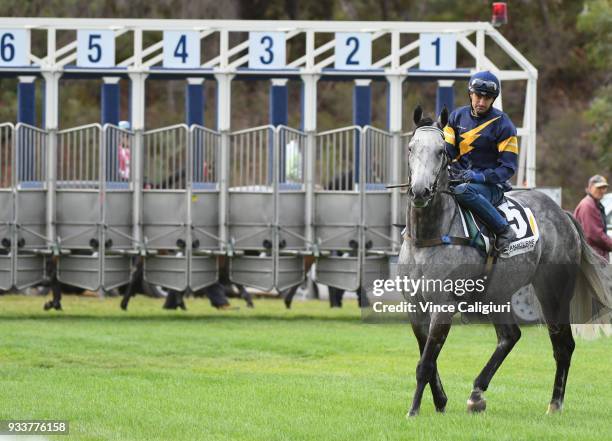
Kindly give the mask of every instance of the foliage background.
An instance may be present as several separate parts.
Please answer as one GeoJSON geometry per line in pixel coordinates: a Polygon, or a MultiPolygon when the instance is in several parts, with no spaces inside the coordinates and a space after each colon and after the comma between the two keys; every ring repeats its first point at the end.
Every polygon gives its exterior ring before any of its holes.
{"type": "MultiPolygon", "coordinates": [[[[562,186],[565,208],[572,208],[581,197],[588,177],[596,172],[612,178],[612,126],[612,0],[511,0],[509,4],[509,22],[500,32],[539,69],[538,96],[537,182],[541,186],[562,186]]],[[[155,0],[0,0],[0,16],[71,17],[246,19],[454,21],[490,21],[491,1],[485,0],[228,0],[155,0]]],[[[60,96],[60,126],[67,127],[99,120],[99,80],[63,81],[60,96]]],[[[182,121],[184,117],[184,81],[147,82],[147,127],[158,127],[182,121]]],[[[246,128],[267,122],[268,82],[234,82],[232,127],[246,128]]],[[[319,128],[324,129],[340,127],[351,122],[351,83],[321,83],[319,87],[319,128]]],[[[410,83],[405,86],[404,129],[410,129],[409,116],[413,105],[419,102],[434,103],[435,84],[410,83]]],[[[0,121],[13,121],[16,117],[16,79],[0,78],[0,121]]],[[[523,88],[521,84],[505,83],[504,108],[519,126],[522,118],[523,88]]],[[[386,88],[384,83],[375,83],[373,89],[373,123],[384,127],[386,119],[386,88]]],[[[290,124],[299,125],[299,84],[290,84],[290,124]]],[[[211,81],[206,83],[207,104],[206,124],[214,127],[215,88],[211,81]]],[[[456,82],[456,103],[461,106],[465,100],[464,83],[456,82]]],[[[123,117],[127,117],[128,84],[122,84],[123,117]]],[[[511,62],[493,54],[492,58],[502,68],[511,67],[511,62]]],[[[43,44],[33,37],[33,48],[43,44]]]]}

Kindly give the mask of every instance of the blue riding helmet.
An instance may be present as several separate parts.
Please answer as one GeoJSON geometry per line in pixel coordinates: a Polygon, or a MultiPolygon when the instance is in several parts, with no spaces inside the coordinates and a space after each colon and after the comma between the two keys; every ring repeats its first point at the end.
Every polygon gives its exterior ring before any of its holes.
{"type": "Polygon", "coordinates": [[[468,87],[468,91],[495,98],[499,95],[501,88],[499,80],[495,75],[488,71],[484,71],[473,74],[469,80],[468,87]]]}

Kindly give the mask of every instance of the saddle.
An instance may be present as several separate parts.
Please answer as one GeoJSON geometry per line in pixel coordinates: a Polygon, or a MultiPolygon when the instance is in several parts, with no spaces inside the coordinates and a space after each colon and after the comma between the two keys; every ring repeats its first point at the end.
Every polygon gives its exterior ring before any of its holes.
{"type": "MultiPolygon", "coordinates": [[[[505,195],[503,200],[496,208],[507,221],[516,234],[516,239],[500,257],[510,257],[528,252],[534,249],[539,238],[539,232],[535,218],[529,208],[522,205],[517,201],[505,195]]],[[[475,247],[485,255],[489,254],[495,241],[494,233],[470,210],[460,206],[460,214],[465,237],[470,239],[470,245],[475,247]]]]}
{"type": "MultiPolygon", "coordinates": [[[[444,236],[426,239],[413,239],[408,236],[406,225],[395,225],[403,229],[401,235],[406,240],[410,239],[415,241],[417,247],[426,247],[442,245],[462,245],[474,247],[485,257],[489,258],[495,254],[492,249],[495,239],[493,232],[469,209],[459,206],[459,213],[463,228],[463,236],[444,236]]],[[[516,234],[516,240],[512,242],[506,251],[499,256],[504,258],[526,253],[534,249],[539,238],[539,230],[534,216],[529,208],[522,205],[514,199],[505,195],[503,200],[496,208],[514,230],[516,234]]]]}

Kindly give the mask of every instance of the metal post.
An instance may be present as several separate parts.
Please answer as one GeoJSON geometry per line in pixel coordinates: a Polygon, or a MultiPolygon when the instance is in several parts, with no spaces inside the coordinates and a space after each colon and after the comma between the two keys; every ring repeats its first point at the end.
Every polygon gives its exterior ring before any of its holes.
{"type": "Polygon", "coordinates": [[[143,164],[144,143],[143,137],[145,121],[145,84],[147,75],[143,73],[129,73],[131,84],[131,95],[130,99],[131,103],[131,114],[132,128],[134,135],[131,155],[133,178],[132,177],[133,193],[133,206],[132,210],[133,228],[133,236],[135,243],[135,248],[140,248],[142,244],[141,216],[142,212],[143,164]]]}
{"type": "Polygon", "coordinates": [[[47,172],[47,239],[49,244],[55,244],[56,234],[55,226],[56,214],[55,204],[56,172],[57,144],[58,118],[58,95],[59,81],[61,72],[52,71],[43,73],[45,84],[44,110],[45,120],[45,128],[48,133],[48,139],[46,156],[47,172]]]}
{"type": "MultiPolygon", "coordinates": [[[[388,116],[388,129],[391,133],[392,137],[392,159],[391,180],[393,185],[399,184],[402,178],[401,174],[402,166],[402,161],[406,160],[402,153],[401,139],[403,102],[402,85],[404,78],[400,74],[387,76],[388,86],[388,116]]],[[[401,195],[399,188],[392,188],[391,217],[393,223],[399,224],[403,222],[400,218],[401,195]]],[[[393,242],[392,251],[396,252],[399,250],[400,236],[400,231],[396,228],[392,228],[391,235],[393,242]]]]}
{"type": "Polygon", "coordinates": [[[228,206],[229,176],[229,159],[231,116],[231,82],[234,75],[226,73],[215,74],[217,82],[217,130],[221,135],[219,178],[219,247],[225,250],[228,236],[227,214],[228,206]]]}
{"type": "Polygon", "coordinates": [[[530,103],[529,112],[529,119],[527,128],[528,130],[528,143],[527,166],[527,186],[532,187],[536,187],[536,119],[537,97],[537,79],[533,77],[528,80],[528,99],[530,103]]]}
{"type": "Polygon", "coordinates": [[[314,239],[314,192],[315,178],[314,174],[315,166],[317,118],[317,82],[320,76],[312,74],[301,75],[303,83],[303,92],[302,111],[303,129],[306,134],[305,157],[305,201],[305,234],[308,245],[312,246],[314,239]]]}

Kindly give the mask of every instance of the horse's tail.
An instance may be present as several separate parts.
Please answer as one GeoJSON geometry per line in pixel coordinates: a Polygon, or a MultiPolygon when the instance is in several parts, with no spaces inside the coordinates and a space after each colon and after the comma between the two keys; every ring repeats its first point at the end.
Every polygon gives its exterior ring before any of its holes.
{"type": "Polygon", "coordinates": [[[581,249],[580,271],[578,273],[574,294],[570,307],[570,316],[571,322],[576,324],[574,330],[576,334],[585,338],[596,338],[602,334],[612,335],[612,327],[611,323],[612,315],[612,276],[608,263],[595,252],[587,242],[582,227],[571,213],[566,212],[580,237],[581,249]],[[600,311],[593,313],[593,299],[597,300],[603,307],[600,311]]]}

